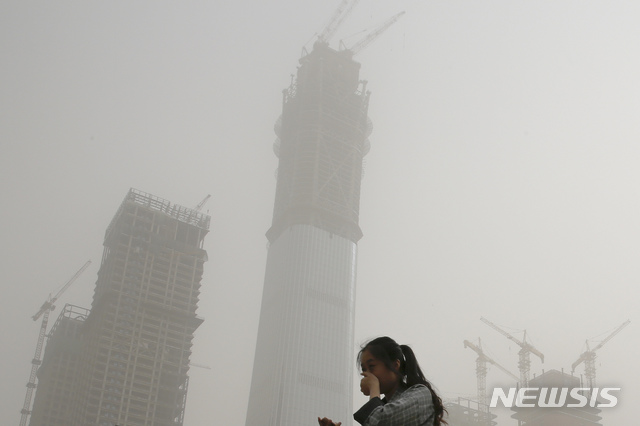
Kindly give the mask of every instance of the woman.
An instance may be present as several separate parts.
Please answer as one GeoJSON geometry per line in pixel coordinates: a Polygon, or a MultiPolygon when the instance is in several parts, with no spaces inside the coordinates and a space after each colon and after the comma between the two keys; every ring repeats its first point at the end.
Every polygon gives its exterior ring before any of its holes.
{"type": "MultiPolygon", "coordinates": [[[[362,346],[357,358],[362,371],[361,391],[371,399],[354,414],[354,419],[363,426],[439,426],[448,424],[442,419],[446,411],[441,400],[423,374],[412,349],[405,345],[399,345],[392,339],[386,336],[374,339],[362,346]]],[[[340,426],[341,422],[335,423],[326,417],[318,420],[320,426],[340,426]]]]}

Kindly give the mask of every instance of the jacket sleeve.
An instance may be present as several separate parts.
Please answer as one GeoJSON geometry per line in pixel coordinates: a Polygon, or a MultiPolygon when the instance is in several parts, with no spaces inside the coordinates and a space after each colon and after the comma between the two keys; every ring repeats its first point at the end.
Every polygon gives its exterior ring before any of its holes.
{"type": "Polygon", "coordinates": [[[427,424],[428,419],[433,421],[434,414],[434,410],[431,393],[427,387],[423,385],[414,385],[406,390],[396,399],[385,404],[380,398],[374,398],[370,400],[359,409],[354,415],[354,419],[363,426],[419,426],[427,424]]]}

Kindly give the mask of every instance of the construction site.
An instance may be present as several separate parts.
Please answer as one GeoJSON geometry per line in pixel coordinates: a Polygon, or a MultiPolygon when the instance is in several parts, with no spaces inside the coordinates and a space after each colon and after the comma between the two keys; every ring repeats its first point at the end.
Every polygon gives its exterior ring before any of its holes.
{"type": "Polygon", "coordinates": [[[489,396],[487,392],[487,373],[491,365],[501,371],[503,377],[509,377],[512,389],[531,388],[526,398],[537,401],[533,406],[521,407],[517,404],[513,405],[511,418],[520,426],[602,426],[600,412],[597,406],[603,402],[591,390],[597,390],[596,375],[596,352],[631,322],[627,320],[611,332],[595,346],[591,348],[588,339],[585,343],[586,349],[572,364],[571,374],[556,370],[545,370],[531,378],[531,354],[544,363],[544,354],[527,341],[526,329],[521,340],[503,328],[484,318],[479,319],[519,347],[517,365],[519,372],[519,377],[497,362],[483,350],[481,340],[476,344],[467,340],[463,342],[465,348],[469,348],[477,355],[476,366],[477,398],[460,398],[450,401],[446,404],[451,424],[463,426],[497,426],[496,415],[491,412],[489,396]],[[558,396],[558,392],[541,395],[541,389],[565,389],[563,396],[558,396]],[[575,370],[584,363],[584,375],[575,376],[575,370]],[[579,398],[567,397],[571,392],[579,398]]]}

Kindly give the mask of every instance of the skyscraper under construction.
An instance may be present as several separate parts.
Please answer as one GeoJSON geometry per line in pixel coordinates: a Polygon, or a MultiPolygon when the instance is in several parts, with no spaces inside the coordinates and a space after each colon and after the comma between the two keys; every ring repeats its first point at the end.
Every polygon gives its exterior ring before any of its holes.
{"type": "MultiPolygon", "coordinates": [[[[76,348],[77,353],[63,354],[56,350],[62,333],[53,333],[47,345],[43,365],[44,369],[48,357],[77,355],[77,369],[59,370],[50,382],[73,383],[73,391],[65,394],[70,410],[64,414],[67,425],[82,426],[90,425],[111,426],[116,425],[139,426],[181,426],[183,422],[188,383],[189,360],[194,332],[203,320],[196,313],[204,262],[208,259],[202,243],[209,229],[210,217],[151,195],[132,189],[125,198],[106,232],[103,256],[90,313],[75,322],[63,321],[80,343],[76,348]]],[[[52,426],[38,409],[38,398],[48,393],[46,383],[40,381],[31,420],[31,426],[52,426]]]]}
{"type": "Polygon", "coordinates": [[[283,94],[283,112],[275,127],[278,138],[273,146],[279,161],[275,202],[272,225],[267,234],[269,245],[259,328],[246,426],[296,426],[315,423],[317,416],[327,416],[348,425],[352,415],[351,404],[354,358],[354,320],[357,244],[362,235],[359,225],[359,204],[363,157],[368,152],[371,124],[367,116],[369,97],[365,83],[359,80],[360,65],[352,59],[352,52],[332,50],[324,41],[318,41],[311,52],[301,58],[296,79],[283,94]]]}

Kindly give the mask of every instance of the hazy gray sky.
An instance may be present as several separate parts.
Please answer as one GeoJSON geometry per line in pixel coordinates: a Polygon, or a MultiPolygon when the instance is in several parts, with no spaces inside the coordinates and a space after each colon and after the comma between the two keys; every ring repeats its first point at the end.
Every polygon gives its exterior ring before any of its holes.
{"type": "MultiPolygon", "coordinates": [[[[640,280],[640,57],[640,4],[636,1],[556,1],[362,0],[332,44],[343,38],[348,45],[401,9],[408,13],[357,58],[371,90],[370,116],[374,125],[362,189],[356,337],[359,342],[384,333],[413,346],[430,379],[446,397],[475,396],[475,353],[463,347],[463,340],[481,337],[491,356],[517,374],[517,347],[478,320],[482,315],[522,337],[522,329],[547,357],[544,366],[534,359],[532,373],[570,367],[583,351],[586,338],[601,339],[628,318],[633,323],[600,350],[597,363],[599,384],[623,387],[620,406],[604,413],[604,424],[636,424],[633,401],[640,399],[638,284],[640,280]]],[[[18,424],[39,325],[29,318],[89,258],[93,264],[59,302],[89,307],[102,252],[103,233],[130,186],[193,208],[208,194],[212,228],[205,244],[211,260],[206,264],[199,313],[207,319],[198,331],[191,360],[213,369],[192,368],[185,425],[244,424],[253,360],[266,256],[266,231],[270,225],[275,188],[274,123],[281,111],[282,91],[289,83],[302,50],[325,25],[339,1],[91,2],[7,1],[0,3],[0,121],[2,208],[0,227],[3,293],[1,358],[4,364],[0,401],[0,417],[5,424],[18,424]]],[[[497,369],[489,371],[489,385],[510,383],[497,369]]],[[[354,388],[354,407],[366,399],[354,388]]],[[[515,424],[506,417],[499,426],[515,424]]]]}

